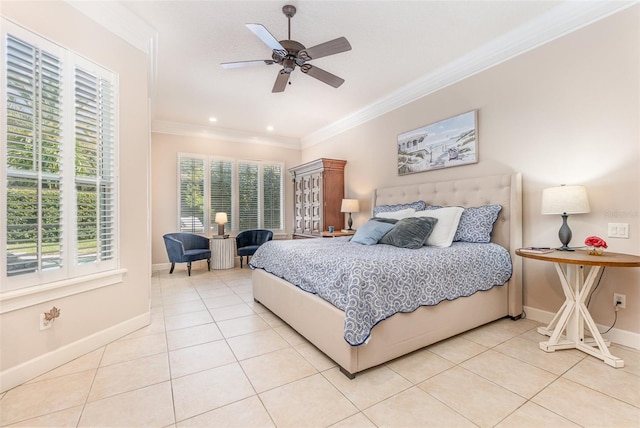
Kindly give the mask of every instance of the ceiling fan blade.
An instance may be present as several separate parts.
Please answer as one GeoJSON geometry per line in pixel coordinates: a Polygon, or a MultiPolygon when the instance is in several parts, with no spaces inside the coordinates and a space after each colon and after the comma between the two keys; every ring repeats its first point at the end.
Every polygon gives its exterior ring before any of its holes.
{"type": "Polygon", "coordinates": [[[251,66],[266,65],[270,65],[276,63],[272,60],[253,60],[249,61],[232,62],[224,63],[220,64],[222,68],[229,69],[245,67],[251,66]]]}
{"type": "Polygon", "coordinates": [[[341,37],[303,50],[298,53],[298,57],[302,58],[303,60],[307,61],[351,50],[351,46],[345,37],[341,37]]]}
{"type": "Polygon", "coordinates": [[[290,73],[287,73],[283,70],[281,70],[278,75],[273,87],[272,92],[272,93],[283,92],[285,89],[289,79],[290,73]]]}
{"type": "Polygon", "coordinates": [[[305,64],[300,67],[301,71],[335,88],[338,87],[344,83],[344,79],[341,78],[318,67],[309,64],[305,64]]]}
{"type": "Polygon", "coordinates": [[[259,38],[275,53],[284,58],[287,54],[286,50],[280,43],[263,25],[259,24],[249,23],[250,24],[245,24],[247,28],[255,34],[259,38]]]}

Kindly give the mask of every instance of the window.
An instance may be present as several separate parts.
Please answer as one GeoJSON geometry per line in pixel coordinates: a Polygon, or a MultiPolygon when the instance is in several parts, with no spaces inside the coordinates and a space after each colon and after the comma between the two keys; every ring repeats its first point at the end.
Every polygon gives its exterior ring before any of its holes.
{"type": "Polygon", "coordinates": [[[248,229],[265,228],[275,231],[283,231],[283,165],[279,163],[223,159],[181,153],[178,157],[179,171],[179,229],[196,233],[217,233],[217,226],[213,221],[217,212],[226,212],[229,222],[224,229],[237,232],[248,229]],[[202,172],[209,171],[207,175],[202,172]]]}
{"type": "Polygon", "coordinates": [[[0,271],[4,290],[13,289],[76,277],[117,267],[116,98],[116,75],[8,21],[2,19],[2,67],[2,128],[1,175],[4,181],[0,191],[2,208],[0,218],[2,242],[0,271]]]}
{"type": "Polygon", "coordinates": [[[179,164],[180,186],[180,210],[179,215],[181,232],[204,233],[205,215],[204,205],[205,197],[204,164],[205,159],[189,158],[181,158],[179,164]]]}

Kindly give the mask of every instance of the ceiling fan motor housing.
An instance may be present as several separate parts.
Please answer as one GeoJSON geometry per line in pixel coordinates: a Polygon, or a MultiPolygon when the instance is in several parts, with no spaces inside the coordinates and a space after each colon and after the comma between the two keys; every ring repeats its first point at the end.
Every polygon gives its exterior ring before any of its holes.
{"type": "Polygon", "coordinates": [[[289,73],[294,70],[296,65],[300,66],[305,62],[302,60],[298,60],[298,52],[305,49],[305,46],[298,42],[293,40],[281,40],[280,43],[286,50],[287,52],[286,56],[282,57],[276,52],[273,53],[272,57],[275,62],[284,66],[285,72],[289,73]]]}

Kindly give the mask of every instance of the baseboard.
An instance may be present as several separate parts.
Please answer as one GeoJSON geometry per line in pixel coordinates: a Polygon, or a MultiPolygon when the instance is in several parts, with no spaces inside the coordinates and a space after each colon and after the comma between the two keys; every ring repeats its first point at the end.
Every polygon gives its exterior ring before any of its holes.
{"type": "MultiPolygon", "coordinates": [[[[603,334],[603,338],[617,344],[638,350],[640,350],[640,334],[621,329],[613,328],[608,333],[603,334]]],[[[530,307],[525,306],[524,310],[528,319],[546,324],[550,323],[556,313],[550,312],[530,307]]],[[[605,331],[611,326],[596,324],[600,331],[605,331]]]]}
{"type": "Polygon", "coordinates": [[[154,272],[166,270],[168,271],[170,269],[171,265],[171,263],[162,263],[158,264],[153,264],[152,267],[152,272],[154,272]]]}
{"type": "Polygon", "coordinates": [[[0,372],[0,393],[4,392],[71,361],[74,359],[93,351],[137,330],[150,324],[150,313],[148,312],[139,316],[132,318],[114,326],[91,335],[20,364],[0,372]]]}

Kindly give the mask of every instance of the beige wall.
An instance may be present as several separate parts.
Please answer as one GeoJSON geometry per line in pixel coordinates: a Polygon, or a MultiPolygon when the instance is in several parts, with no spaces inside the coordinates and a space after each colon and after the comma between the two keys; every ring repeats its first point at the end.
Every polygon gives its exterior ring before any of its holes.
{"type": "MultiPolygon", "coordinates": [[[[207,155],[213,155],[246,160],[262,160],[284,162],[286,170],[300,163],[300,150],[257,144],[223,141],[200,137],[193,137],[156,133],[152,133],[152,214],[152,264],[161,265],[168,263],[168,259],[162,236],[166,233],[176,232],[178,215],[177,208],[178,185],[177,170],[177,159],[178,153],[187,153],[207,155]]],[[[287,232],[291,233],[293,221],[292,217],[293,211],[293,187],[290,175],[285,171],[285,225],[287,232]]]]}
{"type": "MultiPolygon", "coordinates": [[[[100,347],[106,343],[101,335],[107,331],[116,331],[132,319],[143,320],[149,316],[150,260],[149,216],[149,126],[146,55],[91,21],[64,2],[3,2],[1,13],[5,17],[86,57],[119,74],[120,96],[119,104],[120,148],[120,266],[128,271],[124,277],[124,282],[2,314],[0,320],[2,328],[0,352],[0,370],[3,375],[17,367],[24,367],[28,370],[47,368],[48,360],[71,359],[86,351],[88,346],[100,347]],[[54,305],[62,310],[52,329],[39,331],[39,314],[49,310],[54,305]]],[[[10,385],[2,384],[3,389],[10,385]]]]}
{"type": "MultiPolygon", "coordinates": [[[[321,157],[346,158],[346,196],[362,200],[364,211],[368,210],[372,189],[377,187],[517,171],[523,174],[524,198],[524,245],[558,245],[557,233],[561,223],[560,216],[541,216],[540,201],[542,189],[564,183],[586,185],[591,203],[591,214],[570,216],[569,223],[573,232],[572,245],[581,245],[586,236],[597,235],[607,239],[610,251],[640,254],[640,153],[639,102],[640,7],[636,6],[430,95],[321,143],[303,150],[302,162],[321,157]],[[396,139],[398,134],[473,109],[479,109],[479,163],[471,165],[398,177],[396,171],[396,139]],[[630,223],[630,239],[607,238],[607,222],[630,223]]],[[[614,291],[627,294],[627,309],[620,311],[616,327],[640,334],[640,268],[610,268],[605,271],[600,287],[594,294],[590,308],[598,323],[609,326],[613,321],[612,295],[614,291]]],[[[524,266],[525,305],[545,311],[556,312],[564,299],[553,265],[526,259],[524,266]]],[[[359,227],[368,217],[368,212],[354,216],[354,224],[359,227]]]]}

